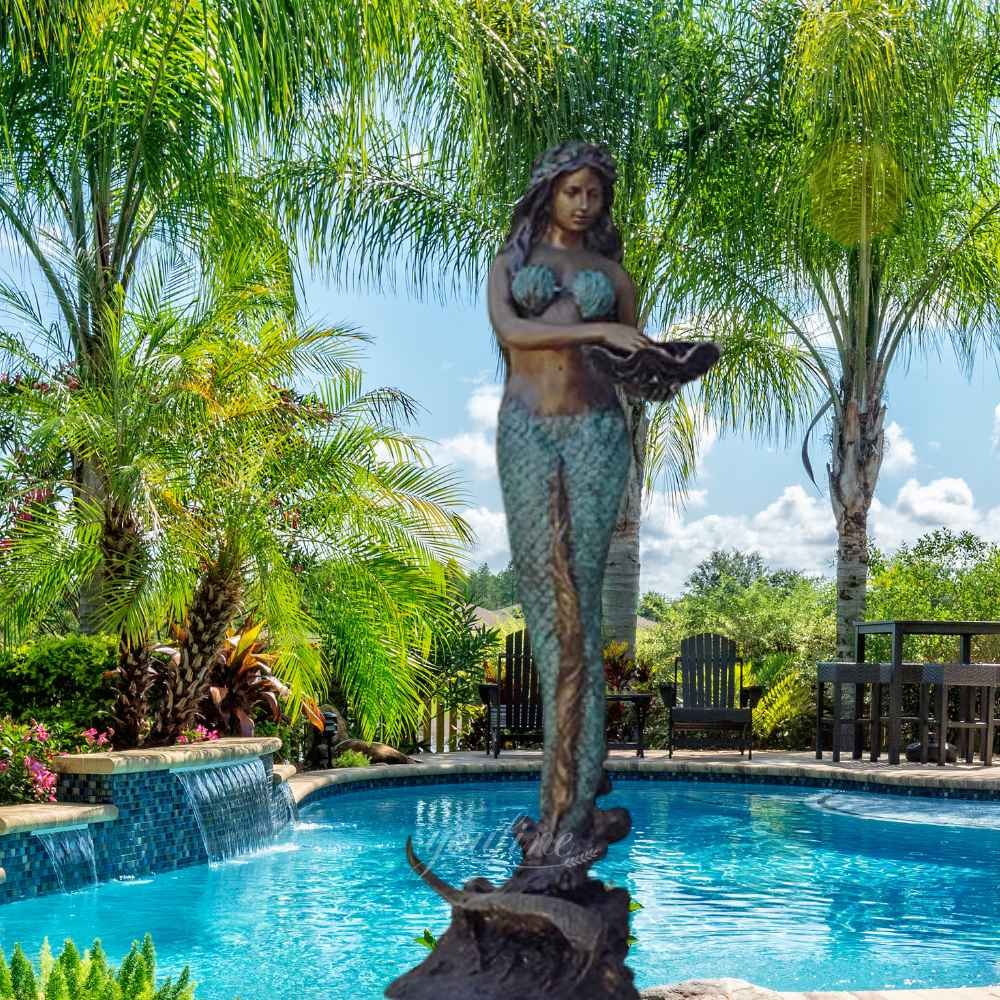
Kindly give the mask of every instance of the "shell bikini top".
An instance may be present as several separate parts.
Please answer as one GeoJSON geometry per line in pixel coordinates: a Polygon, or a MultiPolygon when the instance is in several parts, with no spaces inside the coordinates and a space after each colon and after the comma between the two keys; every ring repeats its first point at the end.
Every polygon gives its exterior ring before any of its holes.
{"type": "Polygon", "coordinates": [[[546,265],[528,265],[520,268],[511,281],[511,294],[515,301],[530,315],[538,315],[559,295],[568,291],[576,301],[583,320],[595,320],[612,315],[615,311],[616,301],[614,286],[606,274],[599,270],[579,270],[566,288],[559,285],[555,271],[546,265]]]}
{"type": "MultiPolygon", "coordinates": [[[[673,398],[684,384],[703,376],[718,360],[721,352],[717,344],[706,341],[653,342],[633,352],[623,353],[602,344],[587,344],[584,350],[591,362],[610,379],[622,387],[629,397],[654,401],[666,401],[673,398]]],[[[559,286],[555,270],[545,265],[529,265],[521,268],[511,279],[511,293],[516,303],[530,315],[540,314],[559,294],[568,291],[576,301],[583,320],[595,320],[614,314],[616,303],[615,289],[605,272],[597,270],[579,270],[565,289],[559,286]]]]}

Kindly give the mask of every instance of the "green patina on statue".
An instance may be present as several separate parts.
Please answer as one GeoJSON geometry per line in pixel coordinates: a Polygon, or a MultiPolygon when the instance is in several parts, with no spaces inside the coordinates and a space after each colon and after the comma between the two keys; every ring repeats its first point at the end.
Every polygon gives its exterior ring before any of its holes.
{"type": "Polygon", "coordinates": [[[525,855],[515,874],[500,888],[476,878],[459,890],[446,885],[407,848],[411,864],[426,882],[453,906],[453,923],[434,951],[419,967],[392,983],[386,995],[396,998],[518,998],[633,1000],[638,996],[624,961],[627,950],[629,898],[624,889],[610,889],[588,875],[588,868],[630,831],[626,809],[598,810],[595,799],[607,791],[601,597],[607,556],[631,462],[630,434],[619,393],[625,391],[648,398],[668,399],[682,383],[701,374],[719,357],[714,344],[655,344],[636,328],[635,290],[621,264],[623,243],[611,217],[615,179],[614,161],[601,145],[570,141],[546,151],[534,164],[528,189],[515,208],[510,233],[491,270],[488,288],[489,315],[505,362],[506,382],[498,418],[497,459],[515,573],[542,689],[545,742],[539,821],[521,820],[513,832],[525,855]]]}

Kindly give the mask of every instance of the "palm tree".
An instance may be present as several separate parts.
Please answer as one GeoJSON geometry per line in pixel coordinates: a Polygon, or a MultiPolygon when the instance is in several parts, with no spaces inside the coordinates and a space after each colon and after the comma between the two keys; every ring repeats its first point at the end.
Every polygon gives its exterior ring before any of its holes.
{"type": "Polygon", "coordinates": [[[814,357],[781,327],[745,329],[735,315],[727,323],[718,311],[677,327],[675,290],[667,271],[677,252],[676,217],[683,203],[674,178],[688,140],[677,116],[689,110],[689,91],[700,67],[675,4],[614,0],[546,4],[543,15],[553,32],[546,59],[530,66],[535,78],[528,92],[520,84],[525,71],[518,59],[535,51],[535,20],[502,23],[511,56],[507,63],[484,66],[488,87],[471,92],[460,84],[416,134],[384,122],[372,125],[366,156],[339,170],[325,165],[322,144],[304,149],[278,171],[280,200],[307,221],[312,254],[356,279],[380,286],[392,281],[398,264],[414,292],[443,294],[478,286],[500,241],[534,153],[571,135],[608,143],[619,163],[615,213],[626,239],[626,266],[635,279],[641,323],[659,326],[664,336],[712,335],[724,343],[723,360],[711,377],[668,406],[626,401],[635,459],[609,556],[604,595],[605,633],[634,647],[639,585],[639,535],[643,495],[664,475],[674,499],[681,499],[695,471],[698,441],[708,418],[722,430],[747,431],[767,438],[785,434],[808,414],[813,399],[814,357]],[[476,115],[485,106],[487,128],[476,115]]]}
{"type": "MultiPolygon", "coordinates": [[[[280,163],[305,135],[323,135],[325,161],[333,169],[363,151],[372,110],[398,99],[417,112],[442,95],[454,73],[474,92],[483,66],[504,60],[505,42],[466,0],[281,0],[252,0],[209,8],[182,0],[149,0],[112,6],[73,1],[4,3],[0,13],[0,227],[33,265],[42,289],[56,306],[58,328],[78,374],[104,380],[109,331],[119,322],[149,252],[165,246],[188,250],[193,267],[210,271],[232,238],[272,245],[277,225],[294,232],[298,222],[262,211],[259,191],[271,189],[261,163],[280,163]]],[[[84,458],[75,456],[73,474],[79,495],[96,493],[101,483],[84,458]]],[[[99,594],[87,592],[81,601],[82,625],[91,629],[102,612],[99,594]]]]}
{"type": "Polygon", "coordinates": [[[831,458],[826,472],[837,529],[837,656],[853,656],[853,623],[864,617],[868,553],[867,520],[883,455],[886,381],[897,359],[949,341],[965,365],[971,365],[978,344],[997,342],[1000,281],[1000,174],[995,125],[995,84],[998,65],[995,14],[977,0],[934,0],[928,3],[893,5],[876,0],[838,0],[825,5],[729,3],[688,21],[686,33],[699,73],[685,109],[683,146],[672,169],[677,208],[670,234],[673,251],[663,267],[664,289],[678,310],[756,333],[779,332],[809,354],[822,388],[821,404],[809,430],[830,413],[831,458]]]}
{"type": "MultiPolygon", "coordinates": [[[[157,703],[152,741],[169,742],[192,723],[207,688],[209,663],[238,614],[265,622],[278,660],[276,671],[292,691],[291,711],[303,697],[321,695],[328,679],[319,654],[320,627],[309,612],[298,574],[301,561],[334,562],[343,575],[351,565],[387,589],[422,573],[434,581],[434,565],[468,541],[468,527],[450,511],[461,498],[446,473],[421,465],[422,449],[395,425],[412,412],[412,400],[391,388],[360,392],[356,333],[302,328],[291,308],[291,275],[282,248],[272,261],[256,247],[244,258],[228,258],[229,280],[201,288],[171,283],[169,272],[135,297],[148,311],[125,310],[118,325],[106,324],[103,377],[71,376],[58,385],[24,381],[13,401],[35,455],[62,457],[67,476],[44,501],[32,503],[11,534],[0,565],[1,618],[8,640],[26,632],[65,592],[98,582],[103,612],[99,624],[120,634],[118,738],[132,745],[146,739],[145,718],[157,703]],[[154,668],[150,643],[172,621],[182,631],[178,662],[154,668]],[[89,462],[101,486],[93,496],[74,494],[68,461],[79,454],[89,462]],[[315,395],[303,400],[288,385],[305,380],[315,382],[315,395]]],[[[428,586],[414,591],[402,615],[385,608],[380,617],[418,646],[442,601],[428,586]]],[[[413,679],[425,666],[417,656],[405,659],[399,689],[386,700],[392,726],[412,704],[413,679]]],[[[374,698],[364,695],[362,716],[368,727],[374,698]]]]}

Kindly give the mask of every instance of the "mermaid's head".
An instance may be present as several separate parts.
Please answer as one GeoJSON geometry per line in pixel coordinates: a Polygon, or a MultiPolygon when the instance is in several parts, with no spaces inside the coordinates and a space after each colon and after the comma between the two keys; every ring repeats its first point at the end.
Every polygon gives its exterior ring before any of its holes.
{"type": "Polygon", "coordinates": [[[622,244],[619,232],[611,218],[616,170],[613,158],[602,145],[573,140],[549,148],[534,161],[528,187],[515,206],[509,233],[502,251],[506,255],[508,272],[513,277],[525,263],[533,246],[546,234],[551,218],[553,199],[560,178],[588,167],[600,180],[603,196],[600,212],[584,235],[584,246],[615,261],[622,260],[622,244]]]}

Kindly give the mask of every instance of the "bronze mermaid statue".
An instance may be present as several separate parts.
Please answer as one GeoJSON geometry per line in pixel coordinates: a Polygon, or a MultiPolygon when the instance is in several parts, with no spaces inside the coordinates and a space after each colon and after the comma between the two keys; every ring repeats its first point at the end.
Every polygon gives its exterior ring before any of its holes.
{"type": "Polygon", "coordinates": [[[611,790],[606,772],[605,705],[601,599],[606,561],[632,459],[631,436],[619,393],[657,400],[669,399],[683,383],[703,375],[720,356],[714,343],[654,342],[637,328],[635,289],[622,264],[622,239],[612,219],[616,164],[603,146],[574,140],[549,149],[535,161],[527,190],[515,207],[509,234],[490,270],[487,305],[506,373],[496,435],[497,463],[518,590],[540,680],[545,734],[539,821],[521,819],[513,831],[525,858],[503,887],[475,878],[459,890],[448,886],[421,863],[408,843],[408,858],[419,875],[453,907],[453,924],[426,961],[391,985],[386,995],[395,998],[528,998],[633,1000],[638,997],[624,961],[628,934],[628,894],[589,877],[587,869],[630,831],[626,809],[596,809],[595,799],[611,790]]]}

